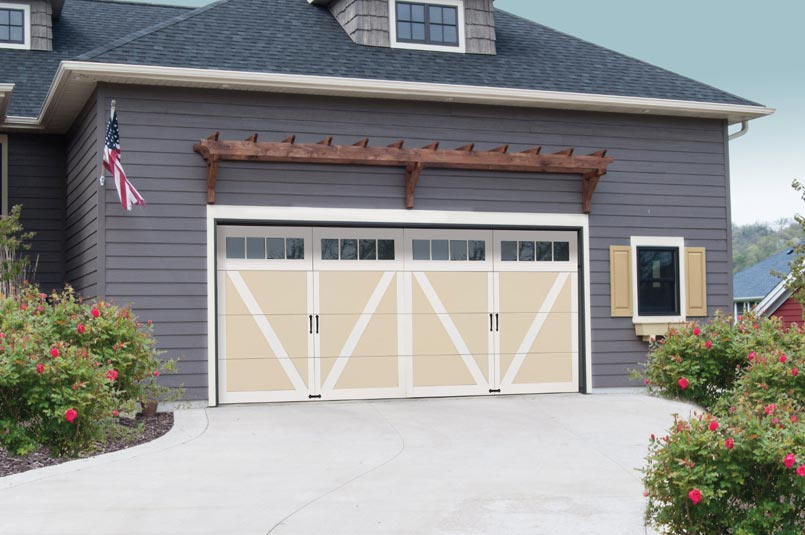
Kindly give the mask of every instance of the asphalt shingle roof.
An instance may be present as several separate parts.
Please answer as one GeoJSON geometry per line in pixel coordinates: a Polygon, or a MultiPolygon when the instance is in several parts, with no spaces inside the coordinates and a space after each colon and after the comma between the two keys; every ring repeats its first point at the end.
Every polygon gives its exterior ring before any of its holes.
{"type": "Polygon", "coordinates": [[[734,299],[762,299],[781,282],[781,278],[771,273],[775,272],[787,275],[790,271],[789,262],[793,260],[793,249],[789,247],[778,253],[764,260],[737,273],[733,277],[733,289],[734,299]]]}
{"type": "MultiPolygon", "coordinates": [[[[85,61],[359,78],[499,87],[749,105],[755,103],[635,59],[598,46],[500,10],[496,10],[497,55],[460,54],[363,46],[353,43],[326,8],[311,5],[305,0],[223,0],[196,10],[169,12],[172,8],[83,0],[67,0],[60,25],[80,27],[82,32],[106,34],[100,41],[94,35],[70,41],[69,50],[60,48],[59,57],[28,64],[28,57],[19,60],[26,65],[12,73],[4,71],[5,64],[0,53],[0,81],[20,83],[20,96],[15,89],[10,115],[33,114],[38,110],[58,60],[71,58],[85,61]],[[125,12],[134,22],[107,15],[110,5],[125,12]],[[118,20],[118,33],[106,24],[110,18],[118,20]],[[146,18],[157,25],[146,29],[146,18]]],[[[56,40],[70,33],[60,28],[56,40]]]]}

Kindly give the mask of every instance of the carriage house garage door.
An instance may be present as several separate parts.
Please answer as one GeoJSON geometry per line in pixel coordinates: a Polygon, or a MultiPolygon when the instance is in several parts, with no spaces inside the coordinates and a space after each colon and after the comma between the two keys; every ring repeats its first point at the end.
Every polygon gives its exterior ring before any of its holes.
{"type": "Polygon", "coordinates": [[[321,400],[556,392],[578,392],[578,264],[576,231],[222,226],[218,230],[218,389],[220,402],[321,400]]]}

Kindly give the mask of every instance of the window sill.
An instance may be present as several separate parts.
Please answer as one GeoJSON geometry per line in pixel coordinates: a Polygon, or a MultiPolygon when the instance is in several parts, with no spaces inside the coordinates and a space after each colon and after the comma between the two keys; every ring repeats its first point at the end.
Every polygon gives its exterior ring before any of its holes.
{"type": "Polygon", "coordinates": [[[642,338],[644,342],[649,342],[651,337],[664,336],[671,328],[680,329],[686,325],[683,318],[672,318],[671,321],[664,321],[659,317],[650,322],[647,318],[641,318],[641,322],[634,321],[635,331],[637,336],[642,338]]]}

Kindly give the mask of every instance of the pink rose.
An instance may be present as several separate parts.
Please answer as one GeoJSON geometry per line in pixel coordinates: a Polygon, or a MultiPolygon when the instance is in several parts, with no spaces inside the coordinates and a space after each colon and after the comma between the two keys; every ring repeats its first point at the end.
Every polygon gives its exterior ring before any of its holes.
{"type": "Polygon", "coordinates": [[[83,334],[85,331],[85,325],[83,324],[78,324],[77,327],[77,331],[79,334],[83,334]]]}
{"type": "Polygon", "coordinates": [[[153,321],[149,319],[147,322],[148,326],[152,326],[153,322],[153,321]]]}
{"type": "Polygon", "coordinates": [[[693,502],[694,506],[701,502],[702,498],[702,494],[700,490],[696,488],[693,488],[688,494],[689,499],[693,502]]]}
{"type": "Polygon", "coordinates": [[[776,410],[777,409],[776,404],[771,404],[767,406],[766,406],[764,410],[767,415],[773,414],[776,410]]]}
{"type": "Polygon", "coordinates": [[[36,366],[36,370],[37,374],[41,374],[44,372],[45,368],[43,364],[39,363],[37,363],[36,366]]]}
{"type": "Polygon", "coordinates": [[[40,299],[44,300],[45,298],[46,300],[47,296],[45,293],[40,293],[39,295],[40,299]]]}
{"type": "Polygon", "coordinates": [[[100,311],[96,308],[92,308],[91,310],[91,314],[94,318],[98,318],[100,315],[100,311]]]}
{"type": "Polygon", "coordinates": [[[715,431],[718,429],[719,425],[717,421],[713,420],[714,421],[711,421],[708,427],[710,431],[715,431]]]}
{"type": "Polygon", "coordinates": [[[646,497],[648,497],[650,494],[648,490],[644,490],[643,492],[643,496],[646,497]]]}
{"type": "Polygon", "coordinates": [[[791,372],[792,376],[795,376],[795,378],[798,374],[798,368],[792,368],[791,372]]]}
{"type": "Polygon", "coordinates": [[[725,442],[725,447],[729,450],[733,449],[734,447],[734,439],[732,438],[728,438],[725,442]]]}
{"type": "Polygon", "coordinates": [[[737,315],[739,316],[737,318],[739,322],[743,320],[743,316],[741,315],[737,315]]]}
{"type": "Polygon", "coordinates": [[[53,358],[57,358],[59,356],[59,352],[57,348],[56,347],[52,347],[54,348],[51,348],[50,353],[53,358]]]}
{"type": "Polygon", "coordinates": [[[644,383],[645,385],[649,385],[650,383],[649,379],[645,378],[647,379],[644,379],[644,383]]]}
{"type": "Polygon", "coordinates": [[[695,327],[697,328],[694,328],[693,333],[695,336],[699,336],[701,332],[701,331],[699,327],[695,327]]]}
{"type": "Polygon", "coordinates": [[[20,309],[24,311],[25,309],[26,311],[28,307],[26,303],[22,303],[20,306],[20,309]]]}
{"type": "Polygon", "coordinates": [[[106,377],[109,381],[113,381],[117,379],[119,374],[116,370],[112,369],[111,369],[106,372],[106,377]]]}
{"type": "Polygon", "coordinates": [[[157,377],[161,374],[160,373],[158,370],[154,370],[153,372],[153,376],[156,377],[157,377]]]}
{"type": "Polygon", "coordinates": [[[683,377],[678,380],[678,384],[681,389],[684,390],[689,386],[689,384],[688,380],[684,377],[683,377]]]}
{"type": "Polygon", "coordinates": [[[798,420],[797,416],[791,414],[790,419],[792,423],[797,423],[798,421],[798,420]]]}
{"type": "Polygon", "coordinates": [[[753,361],[756,356],[756,353],[753,351],[749,353],[748,358],[748,359],[750,362],[753,361]]]}
{"type": "Polygon", "coordinates": [[[113,410],[112,413],[113,417],[118,417],[119,413],[117,410],[113,410]]]}
{"type": "Polygon", "coordinates": [[[753,330],[758,330],[759,329],[759,325],[757,323],[753,324],[753,330]]]}
{"type": "Polygon", "coordinates": [[[784,459],[784,464],[787,469],[791,468],[796,464],[796,460],[795,455],[790,453],[790,454],[786,455],[784,459]]]}
{"type": "Polygon", "coordinates": [[[779,359],[779,360],[781,363],[785,363],[787,360],[787,356],[784,354],[782,354],[779,359]]]}
{"type": "Polygon", "coordinates": [[[78,414],[76,410],[72,408],[68,409],[65,413],[65,420],[69,423],[73,423],[73,421],[77,418],[78,414]]]}
{"type": "Polygon", "coordinates": [[[805,477],[805,463],[797,468],[796,472],[798,476],[805,477]]]}
{"type": "Polygon", "coordinates": [[[707,349],[711,349],[712,347],[712,342],[709,340],[707,340],[705,344],[705,346],[707,349]]]}

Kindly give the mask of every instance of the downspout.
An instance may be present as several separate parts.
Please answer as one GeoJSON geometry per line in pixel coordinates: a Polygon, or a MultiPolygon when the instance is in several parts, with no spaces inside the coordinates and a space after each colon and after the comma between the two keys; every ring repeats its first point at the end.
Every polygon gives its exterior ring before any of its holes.
{"type": "Polygon", "coordinates": [[[741,129],[734,133],[729,135],[728,140],[731,141],[741,137],[745,135],[749,130],[749,120],[744,120],[741,124],[741,129]]]}

